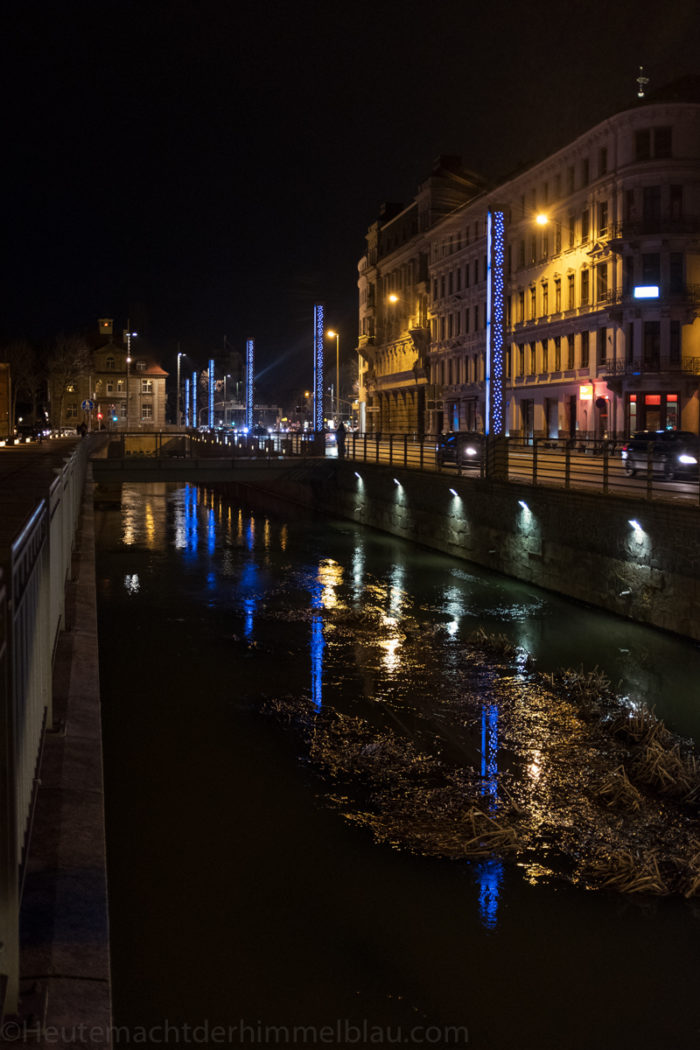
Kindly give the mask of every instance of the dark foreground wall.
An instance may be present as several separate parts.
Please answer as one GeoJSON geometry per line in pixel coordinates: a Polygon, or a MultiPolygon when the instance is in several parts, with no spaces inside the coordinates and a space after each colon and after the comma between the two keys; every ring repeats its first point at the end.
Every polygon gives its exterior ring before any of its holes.
{"type": "Polygon", "coordinates": [[[700,508],[678,504],[641,501],[622,497],[523,486],[363,465],[356,476],[356,464],[328,461],[308,465],[268,486],[264,481],[252,487],[338,517],[348,518],[641,622],[700,640],[700,508]]]}

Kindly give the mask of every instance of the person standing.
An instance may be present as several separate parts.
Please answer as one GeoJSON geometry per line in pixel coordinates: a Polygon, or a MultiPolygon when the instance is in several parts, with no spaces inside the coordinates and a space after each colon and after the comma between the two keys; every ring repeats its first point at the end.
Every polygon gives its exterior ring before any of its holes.
{"type": "Polygon", "coordinates": [[[344,451],[346,435],[346,429],[344,424],[341,420],[338,426],[336,434],[336,438],[338,454],[338,458],[344,458],[344,451]]]}

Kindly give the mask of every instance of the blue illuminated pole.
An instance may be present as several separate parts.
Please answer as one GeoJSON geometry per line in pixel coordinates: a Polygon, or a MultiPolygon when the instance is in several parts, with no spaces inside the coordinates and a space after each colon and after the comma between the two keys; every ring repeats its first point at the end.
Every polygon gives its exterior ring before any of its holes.
{"type": "Polygon", "coordinates": [[[197,409],[197,373],[196,371],[192,373],[192,424],[195,428],[198,426],[197,409]]]}
{"type": "Polygon", "coordinates": [[[313,427],[315,434],[322,434],[324,417],[323,410],[323,386],[324,382],[323,371],[324,341],[324,304],[315,304],[314,309],[314,394],[313,417],[313,427]]]}
{"type": "Polygon", "coordinates": [[[188,427],[190,426],[190,380],[186,378],[185,381],[185,426],[188,427]]]}
{"type": "Polygon", "coordinates": [[[505,257],[505,216],[502,210],[494,208],[487,212],[487,284],[486,309],[485,401],[486,471],[488,475],[507,479],[506,408],[505,388],[506,368],[506,353],[504,333],[505,305],[504,263],[505,257]]]}
{"type": "Polygon", "coordinates": [[[214,423],[214,399],[215,377],[214,359],[209,359],[208,384],[208,426],[213,429],[214,423]]]}
{"type": "Polygon", "coordinates": [[[253,338],[248,338],[246,344],[246,399],[245,422],[246,427],[250,430],[253,425],[254,403],[254,361],[255,351],[253,338]]]}

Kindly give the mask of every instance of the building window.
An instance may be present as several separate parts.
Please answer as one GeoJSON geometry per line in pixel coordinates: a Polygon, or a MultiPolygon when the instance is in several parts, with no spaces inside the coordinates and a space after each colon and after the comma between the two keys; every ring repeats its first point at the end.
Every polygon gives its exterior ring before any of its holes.
{"type": "Polygon", "coordinates": [[[590,165],[589,160],[586,158],[581,161],[581,185],[585,187],[589,184],[590,178],[590,165]]]}
{"type": "Polygon", "coordinates": [[[141,379],[141,390],[142,394],[149,394],[153,393],[153,381],[150,379],[141,379]]]}
{"type": "Polygon", "coordinates": [[[142,404],[142,421],[151,420],[153,417],[153,405],[148,402],[142,404]]]}
{"type": "Polygon", "coordinates": [[[581,305],[588,305],[589,301],[590,287],[590,275],[588,270],[583,270],[581,274],[581,305]]]}
{"type": "Polygon", "coordinates": [[[77,418],[78,414],[78,407],[76,402],[69,402],[66,407],[66,419],[72,419],[77,418]]]}
{"type": "Polygon", "coordinates": [[[524,238],[519,241],[519,267],[524,269],[525,263],[525,242],[524,238]]]}
{"type": "Polygon", "coordinates": [[[608,291],[608,263],[601,263],[596,266],[596,298],[598,303],[607,301],[608,291]]]}
{"type": "Polygon", "coordinates": [[[555,278],[554,282],[555,296],[555,312],[560,313],[562,309],[561,286],[561,278],[555,278]]]}
{"type": "Polygon", "coordinates": [[[532,343],[530,346],[530,364],[529,371],[531,375],[536,375],[536,343],[532,343]]]}
{"type": "Polygon", "coordinates": [[[658,186],[648,186],[643,188],[643,220],[645,224],[658,224],[661,217],[661,188],[658,186]]]}
{"type": "Polygon", "coordinates": [[[635,134],[635,156],[637,161],[649,159],[651,155],[651,142],[650,129],[640,129],[635,134]]]}
{"type": "Polygon", "coordinates": [[[567,194],[573,194],[575,187],[575,170],[573,166],[569,166],[567,169],[567,194]]]}
{"type": "Polygon", "coordinates": [[[558,336],[554,338],[554,371],[558,373],[561,369],[561,337],[558,336]]]}
{"type": "Polygon", "coordinates": [[[670,336],[669,355],[671,363],[678,364],[681,359],[681,326],[680,321],[672,320],[670,324],[670,336]]]}
{"type": "Polygon", "coordinates": [[[671,219],[677,221],[682,218],[683,210],[683,187],[679,185],[672,185],[670,188],[669,206],[671,219]]]}
{"type": "Polygon", "coordinates": [[[585,331],[581,333],[581,368],[588,368],[589,364],[589,331],[585,331]]]}
{"type": "Polygon", "coordinates": [[[542,313],[546,318],[549,314],[548,285],[548,282],[543,282],[542,287],[542,313]]]}
{"type": "Polygon", "coordinates": [[[586,209],[582,212],[581,233],[581,239],[583,243],[587,242],[589,240],[590,230],[590,211],[586,209]]]}
{"type": "Polygon", "coordinates": [[[105,366],[106,370],[115,370],[115,359],[112,355],[106,358],[105,366]]]}
{"type": "Polygon", "coordinates": [[[111,381],[107,381],[106,386],[106,391],[108,394],[114,392],[114,383],[111,381]]]}
{"type": "Polygon", "coordinates": [[[567,309],[572,311],[575,307],[575,275],[570,273],[567,277],[567,309]]]}
{"type": "Polygon", "coordinates": [[[142,360],[137,360],[136,365],[136,367],[135,365],[137,371],[144,371],[146,367],[146,362],[142,360]]]}
{"type": "Polygon", "coordinates": [[[661,268],[660,265],[660,253],[642,253],[642,285],[660,285],[661,268]]]}
{"type": "Polygon", "coordinates": [[[572,371],[575,367],[575,338],[573,334],[567,336],[567,369],[572,371]]]}
{"type": "Polygon", "coordinates": [[[608,221],[608,201],[601,201],[598,206],[598,235],[602,237],[607,235],[608,221]]]}
{"type": "Polygon", "coordinates": [[[672,128],[668,126],[654,128],[654,156],[657,158],[670,158],[672,155],[672,128]]]}
{"type": "Polygon", "coordinates": [[[525,300],[524,291],[518,291],[518,302],[517,319],[518,323],[523,323],[525,319],[525,308],[524,304],[525,300]]]}
{"type": "Polygon", "coordinates": [[[680,252],[671,252],[669,259],[669,287],[671,294],[677,295],[683,293],[684,289],[684,255],[680,252]]]}
{"type": "Polygon", "coordinates": [[[606,147],[601,147],[599,151],[598,176],[601,176],[607,173],[608,163],[608,152],[606,147]]]}
{"type": "Polygon", "coordinates": [[[627,329],[626,352],[626,362],[628,365],[633,363],[634,359],[634,332],[635,328],[634,323],[629,323],[627,329]]]}
{"type": "Polygon", "coordinates": [[[597,365],[604,365],[606,361],[606,352],[607,330],[605,327],[599,329],[597,333],[597,350],[596,357],[597,365]]]}
{"type": "Polygon", "coordinates": [[[643,333],[643,366],[646,368],[658,368],[660,356],[660,322],[656,321],[645,321],[643,333]]]}
{"type": "Polygon", "coordinates": [[[525,349],[524,344],[518,344],[518,372],[522,377],[525,373],[525,349]]]}
{"type": "Polygon", "coordinates": [[[541,342],[542,348],[542,372],[545,373],[549,371],[549,354],[548,339],[544,338],[541,342]]]}
{"type": "Polygon", "coordinates": [[[575,230],[576,222],[575,217],[572,213],[569,217],[569,241],[568,245],[569,249],[573,248],[575,244],[575,230]]]}

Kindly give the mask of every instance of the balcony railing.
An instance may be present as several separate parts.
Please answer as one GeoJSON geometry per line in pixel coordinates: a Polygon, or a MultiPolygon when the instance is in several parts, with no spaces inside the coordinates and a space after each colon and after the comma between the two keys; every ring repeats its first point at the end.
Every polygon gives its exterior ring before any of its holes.
{"type": "Polygon", "coordinates": [[[700,357],[694,356],[685,356],[679,359],[672,359],[668,357],[655,357],[629,362],[614,358],[607,358],[605,364],[599,367],[606,374],[612,376],[621,376],[638,375],[647,373],[656,374],[669,372],[696,375],[700,374],[700,357]]]}

